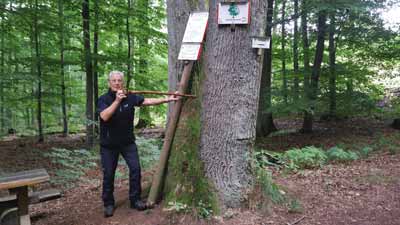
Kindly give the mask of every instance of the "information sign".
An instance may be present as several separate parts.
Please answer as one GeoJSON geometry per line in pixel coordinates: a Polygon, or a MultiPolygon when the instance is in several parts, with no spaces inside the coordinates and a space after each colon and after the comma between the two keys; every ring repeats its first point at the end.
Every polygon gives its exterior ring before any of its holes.
{"type": "Polygon", "coordinates": [[[183,43],[200,43],[203,41],[207,26],[208,22],[209,13],[207,12],[197,12],[190,14],[183,38],[183,43]]]}
{"type": "Polygon", "coordinates": [[[249,24],[250,22],[250,3],[248,2],[220,2],[218,6],[218,24],[249,24]]]}
{"type": "Polygon", "coordinates": [[[178,58],[178,60],[198,60],[200,57],[201,51],[201,47],[202,47],[201,43],[182,43],[178,58]]]}

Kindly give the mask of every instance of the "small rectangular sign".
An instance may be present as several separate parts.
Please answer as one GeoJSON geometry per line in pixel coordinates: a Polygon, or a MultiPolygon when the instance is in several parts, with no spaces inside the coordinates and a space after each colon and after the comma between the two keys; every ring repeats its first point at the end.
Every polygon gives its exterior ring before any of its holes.
{"type": "Polygon", "coordinates": [[[269,49],[270,47],[270,38],[268,37],[253,37],[252,40],[252,48],[256,48],[269,49]]]}
{"type": "Polygon", "coordinates": [[[250,20],[250,4],[247,0],[247,2],[224,2],[219,3],[218,8],[218,24],[249,24],[250,20]]]}
{"type": "Polygon", "coordinates": [[[200,57],[202,45],[199,43],[182,43],[180,51],[178,56],[178,60],[198,60],[200,57]]]}
{"type": "Polygon", "coordinates": [[[209,13],[207,12],[195,12],[190,14],[183,38],[183,43],[200,43],[203,41],[207,26],[208,22],[209,13]]]}

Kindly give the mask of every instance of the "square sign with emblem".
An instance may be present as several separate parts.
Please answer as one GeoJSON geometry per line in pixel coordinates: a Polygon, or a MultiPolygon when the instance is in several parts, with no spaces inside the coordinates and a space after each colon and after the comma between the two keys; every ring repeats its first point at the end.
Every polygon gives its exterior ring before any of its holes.
{"type": "Polygon", "coordinates": [[[243,1],[239,1],[237,2],[223,2],[219,3],[218,8],[218,24],[249,24],[250,22],[250,4],[248,1],[244,2],[243,1]]]}

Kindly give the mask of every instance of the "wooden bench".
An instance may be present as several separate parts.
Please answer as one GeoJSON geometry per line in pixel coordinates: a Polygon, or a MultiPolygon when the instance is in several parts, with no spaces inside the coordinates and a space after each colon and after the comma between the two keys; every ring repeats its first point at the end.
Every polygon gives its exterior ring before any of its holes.
{"type": "Polygon", "coordinates": [[[7,220],[9,224],[30,225],[29,204],[33,204],[54,199],[61,197],[60,191],[54,190],[50,190],[38,192],[28,193],[28,187],[39,183],[46,182],[50,180],[49,176],[45,169],[37,169],[35,170],[23,171],[5,176],[0,178],[0,190],[8,189],[11,195],[1,198],[0,199],[0,225],[4,225],[2,224],[7,220]],[[17,219],[13,222],[12,218],[17,219]],[[17,215],[17,218],[14,216],[17,215]],[[14,213],[19,212],[16,214],[14,213]]]}

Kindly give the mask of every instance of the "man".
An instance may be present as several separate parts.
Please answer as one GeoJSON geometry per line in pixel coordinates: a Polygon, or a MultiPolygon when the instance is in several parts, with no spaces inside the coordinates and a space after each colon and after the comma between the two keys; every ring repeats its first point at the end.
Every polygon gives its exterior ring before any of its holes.
{"type": "Polygon", "coordinates": [[[179,99],[173,96],[164,99],[148,98],[139,95],[131,94],[126,94],[123,90],[124,74],[119,71],[113,71],[109,73],[108,81],[109,89],[107,93],[101,96],[98,101],[98,113],[100,113],[100,142],[101,160],[103,172],[103,190],[102,197],[104,205],[104,216],[109,217],[113,215],[115,204],[113,193],[114,189],[114,179],[120,153],[127,163],[129,170],[129,191],[130,207],[139,210],[144,210],[148,208],[147,204],[140,200],[141,190],[141,174],[138,153],[133,132],[134,111],[134,107],[156,105],[178,100],[179,99]]]}

